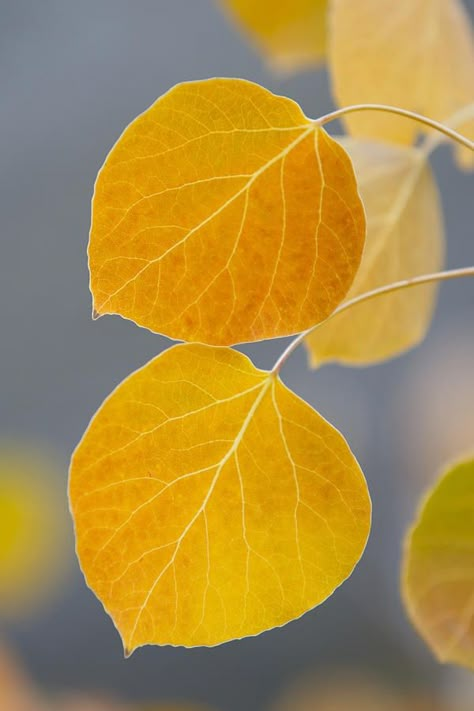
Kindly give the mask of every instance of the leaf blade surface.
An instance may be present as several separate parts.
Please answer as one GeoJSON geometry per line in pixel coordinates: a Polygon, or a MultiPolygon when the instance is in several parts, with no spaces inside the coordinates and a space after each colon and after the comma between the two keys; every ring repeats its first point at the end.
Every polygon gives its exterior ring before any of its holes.
{"type": "Polygon", "coordinates": [[[296,104],[245,80],[220,79],[177,85],[128,127],[107,159],[96,182],[88,257],[95,314],[117,313],[148,328],[177,339],[223,345],[293,334],[326,317],[344,297],[358,268],[365,237],[365,218],[348,156],[324,131],[306,118],[296,104]]]}
{"type": "Polygon", "coordinates": [[[351,572],[363,551],[370,523],[370,500],[362,473],[342,436],[329,424],[274,377],[256,369],[246,357],[236,351],[191,344],[171,348],[124,381],[99,410],[74,455],[70,474],[70,500],[75,522],[78,556],[87,581],[114,620],[128,652],[143,644],[212,645],[282,625],[323,601],[351,572]]]}

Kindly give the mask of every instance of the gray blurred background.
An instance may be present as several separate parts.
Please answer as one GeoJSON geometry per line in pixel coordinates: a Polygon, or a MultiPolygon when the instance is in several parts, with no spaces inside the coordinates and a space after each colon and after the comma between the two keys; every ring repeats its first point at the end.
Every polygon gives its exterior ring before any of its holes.
{"type": "MultiPolygon", "coordinates": [[[[0,0],[0,436],[48,443],[62,456],[64,493],[66,498],[67,461],[94,411],[117,383],[170,343],[115,316],[92,322],[86,258],[91,196],[95,176],[108,151],[128,123],[171,86],[180,81],[220,75],[246,77],[297,100],[313,118],[333,108],[325,70],[284,78],[276,78],[211,0],[0,0]]],[[[405,618],[399,597],[398,579],[401,539],[420,492],[433,480],[443,459],[473,444],[474,283],[467,281],[443,285],[435,322],[425,345],[402,358],[370,369],[350,370],[331,366],[310,373],[303,351],[297,352],[284,371],[284,381],[344,432],[367,475],[374,504],[373,530],[366,554],[351,579],[322,606],[281,629],[211,649],[143,648],[125,662],[119,637],[94,596],[87,589],[76,566],[68,582],[45,608],[23,621],[2,624],[0,634],[19,652],[33,678],[48,689],[101,689],[133,700],[178,698],[210,703],[223,711],[255,711],[267,708],[281,691],[303,674],[320,673],[331,667],[367,669],[397,685],[440,689],[469,683],[466,676],[439,667],[405,618]]],[[[474,264],[473,215],[473,178],[456,170],[449,147],[440,148],[433,160],[443,199],[448,240],[448,267],[474,264]]],[[[283,346],[277,341],[244,347],[259,366],[270,367],[283,346]]]]}

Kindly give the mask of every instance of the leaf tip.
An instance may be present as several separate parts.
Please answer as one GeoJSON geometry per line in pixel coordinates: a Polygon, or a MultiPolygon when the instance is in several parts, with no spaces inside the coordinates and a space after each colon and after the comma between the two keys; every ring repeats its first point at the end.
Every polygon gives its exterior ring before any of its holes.
{"type": "Polygon", "coordinates": [[[135,648],[131,648],[127,647],[124,643],[123,649],[124,657],[124,659],[129,659],[132,655],[135,650],[135,648]]]}

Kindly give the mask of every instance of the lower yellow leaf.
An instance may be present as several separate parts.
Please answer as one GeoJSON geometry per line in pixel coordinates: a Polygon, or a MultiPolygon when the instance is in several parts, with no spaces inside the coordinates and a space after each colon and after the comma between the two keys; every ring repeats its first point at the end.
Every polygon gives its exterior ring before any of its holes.
{"type": "Polygon", "coordinates": [[[474,669],[474,458],[453,466],[443,475],[425,500],[406,542],[402,576],[403,597],[410,616],[414,624],[439,659],[445,662],[454,662],[474,669]]]}
{"type": "Polygon", "coordinates": [[[75,523],[78,556],[87,581],[112,617],[128,652],[144,644],[213,645],[285,624],[323,601],[348,577],[363,552],[370,526],[370,501],[365,479],[345,440],[328,422],[283,385],[275,375],[256,369],[247,357],[231,349],[188,344],[172,347],[125,380],[97,412],[73,457],[70,475],[70,501],[75,523]]]}
{"type": "MultiPolygon", "coordinates": [[[[342,143],[352,159],[367,218],[367,237],[361,265],[346,300],[384,285],[441,269],[444,255],[444,232],[441,205],[436,184],[424,154],[421,150],[357,139],[342,139],[342,143]]],[[[385,295],[357,305],[331,318],[308,337],[306,342],[313,367],[328,361],[336,361],[349,365],[369,365],[394,356],[416,345],[423,339],[430,324],[434,308],[437,285],[424,285],[417,288],[385,295]]]]}

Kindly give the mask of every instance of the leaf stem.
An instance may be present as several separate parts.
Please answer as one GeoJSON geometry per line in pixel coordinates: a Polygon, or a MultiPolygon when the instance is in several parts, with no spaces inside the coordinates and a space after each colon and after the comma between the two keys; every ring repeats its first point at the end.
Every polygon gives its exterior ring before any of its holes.
{"type": "MultiPolygon", "coordinates": [[[[444,120],[444,125],[452,129],[456,129],[460,126],[474,120],[474,101],[472,103],[464,107],[453,114],[448,118],[444,120]]],[[[428,158],[439,146],[442,143],[443,139],[441,135],[431,134],[426,136],[420,147],[425,157],[428,158]]]]}
{"type": "Polygon", "coordinates": [[[474,266],[433,273],[419,276],[395,282],[375,289],[357,296],[339,305],[325,320],[320,322],[299,334],[293,339],[275,363],[272,369],[271,373],[277,375],[290,356],[308,336],[335,316],[342,312],[347,310],[360,303],[368,301],[383,295],[420,285],[457,279],[467,277],[474,277],[474,266]]]}
{"type": "Polygon", "coordinates": [[[380,104],[371,104],[359,104],[341,108],[325,115],[315,120],[314,123],[322,125],[339,118],[349,113],[367,111],[375,111],[395,114],[417,122],[434,129],[448,137],[454,141],[474,151],[474,142],[445,125],[437,121],[411,111],[397,107],[380,104]]]}

